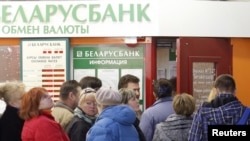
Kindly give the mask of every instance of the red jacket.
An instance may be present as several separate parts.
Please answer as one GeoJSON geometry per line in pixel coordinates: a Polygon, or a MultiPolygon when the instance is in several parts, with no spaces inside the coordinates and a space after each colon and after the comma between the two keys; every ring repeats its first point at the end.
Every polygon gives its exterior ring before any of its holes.
{"type": "Polygon", "coordinates": [[[56,122],[50,113],[47,113],[43,112],[42,114],[29,120],[25,121],[22,131],[22,136],[21,134],[22,141],[70,141],[66,133],[64,132],[59,123],[56,122]]]}

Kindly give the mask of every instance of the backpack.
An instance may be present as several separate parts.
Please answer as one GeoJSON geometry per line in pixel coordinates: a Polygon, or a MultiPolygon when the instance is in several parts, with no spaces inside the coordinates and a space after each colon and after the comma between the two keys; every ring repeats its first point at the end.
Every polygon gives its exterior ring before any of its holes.
{"type": "Polygon", "coordinates": [[[249,118],[250,112],[250,108],[246,108],[241,118],[236,124],[237,125],[245,125],[247,121],[249,118]]]}

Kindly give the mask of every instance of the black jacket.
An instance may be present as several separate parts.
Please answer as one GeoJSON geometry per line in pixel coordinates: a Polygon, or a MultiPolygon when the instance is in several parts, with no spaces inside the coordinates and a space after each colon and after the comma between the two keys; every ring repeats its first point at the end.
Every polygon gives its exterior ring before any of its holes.
{"type": "Polygon", "coordinates": [[[140,141],[146,141],[146,139],[144,135],[139,126],[139,122],[140,122],[138,118],[137,117],[134,123],[134,125],[138,133],[140,141]]]}
{"type": "Polygon", "coordinates": [[[84,112],[78,107],[77,107],[74,113],[75,114],[73,118],[70,122],[66,129],[66,131],[70,139],[70,141],[85,141],[86,139],[86,135],[88,131],[93,125],[96,119],[95,117],[89,118],[91,117],[86,116],[84,112]]]}
{"type": "Polygon", "coordinates": [[[18,109],[14,107],[8,105],[7,104],[6,109],[2,116],[0,120],[0,141],[21,141],[21,135],[22,129],[24,122],[25,121],[21,119],[18,114],[18,109]]]}

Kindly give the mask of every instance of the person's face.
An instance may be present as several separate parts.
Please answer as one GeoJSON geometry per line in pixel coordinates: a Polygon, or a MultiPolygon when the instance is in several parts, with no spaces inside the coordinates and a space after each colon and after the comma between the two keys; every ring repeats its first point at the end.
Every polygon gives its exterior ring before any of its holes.
{"type": "Polygon", "coordinates": [[[54,105],[52,98],[51,99],[52,96],[48,94],[44,94],[41,99],[40,102],[39,106],[39,110],[43,110],[41,109],[47,110],[51,109],[54,105]]]}
{"type": "Polygon", "coordinates": [[[136,94],[136,96],[139,100],[140,96],[140,88],[139,83],[128,82],[130,83],[127,84],[127,88],[133,90],[136,94]]]}
{"type": "Polygon", "coordinates": [[[128,100],[128,104],[131,108],[132,107],[133,110],[135,111],[139,111],[140,109],[139,100],[135,97],[132,98],[128,100]]]}
{"type": "Polygon", "coordinates": [[[82,102],[80,106],[80,107],[86,114],[90,116],[94,116],[98,113],[97,109],[97,105],[95,101],[96,100],[87,100],[83,102],[82,102]]]}

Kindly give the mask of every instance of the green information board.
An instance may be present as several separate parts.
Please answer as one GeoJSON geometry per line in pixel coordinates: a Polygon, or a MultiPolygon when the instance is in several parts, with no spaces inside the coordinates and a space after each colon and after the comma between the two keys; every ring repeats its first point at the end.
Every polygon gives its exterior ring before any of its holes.
{"type": "Polygon", "coordinates": [[[140,104],[143,105],[144,91],[144,46],[140,45],[136,47],[132,48],[120,45],[114,46],[115,45],[107,46],[100,46],[96,45],[91,46],[90,45],[86,46],[79,46],[73,48],[73,65],[74,79],[79,81],[82,77],[87,76],[95,76],[102,80],[103,86],[105,88],[111,88],[117,90],[119,79],[122,76],[126,74],[131,74],[136,76],[140,79],[141,95],[140,100],[140,104]]]}

